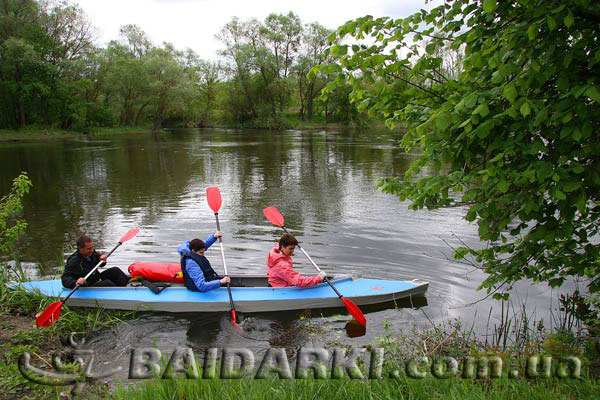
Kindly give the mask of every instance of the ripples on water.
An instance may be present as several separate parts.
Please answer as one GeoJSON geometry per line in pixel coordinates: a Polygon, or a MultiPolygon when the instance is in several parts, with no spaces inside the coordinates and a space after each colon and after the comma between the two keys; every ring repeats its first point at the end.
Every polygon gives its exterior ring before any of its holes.
{"type": "MultiPolygon", "coordinates": [[[[224,202],[219,212],[229,273],[265,273],[266,253],[282,232],[265,220],[261,209],[273,204],[282,212],[290,229],[317,263],[327,272],[392,279],[418,279],[430,281],[426,307],[374,310],[367,314],[368,328],[366,336],[350,340],[344,334],[345,318],[329,315],[303,319],[293,313],[251,316],[243,337],[232,332],[224,315],[147,315],[92,338],[92,343],[102,349],[105,360],[127,360],[129,347],[155,345],[166,350],[182,344],[197,347],[234,345],[238,347],[265,348],[271,346],[294,348],[313,339],[315,320],[322,330],[318,338],[328,340],[340,337],[353,344],[371,343],[383,332],[382,321],[389,320],[394,330],[416,323],[423,326],[457,317],[484,334],[490,307],[497,303],[488,299],[468,307],[486,294],[477,289],[485,275],[453,260],[451,247],[463,242],[478,247],[476,226],[463,220],[464,208],[413,212],[396,198],[373,189],[379,176],[402,175],[417,155],[404,153],[397,145],[400,136],[387,132],[277,132],[213,130],[181,130],[158,135],[123,136],[0,145],[0,190],[6,193],[14,176],[27,170],[35,186],[25,200],[25,217],[30,227],[18,248],[33,277],[61,271],[63,265],[57,266],[73,249],[75,239],[83,232],[95,237],[97,249],[110,249],[128,228],[139,227],[142,232],[112,255],[111,264],[125,268],[134,261],[159,261],[178,262],[177,245],[194,237],[204,238],[215,229],[214,217],[205,200],[205,187],[219,186],[224,202]]],[[[538,318],[550,319],[550,305],[558,296],[545,285],[532,286],[525,282],[516,286],[516,296],[538,318]]],[[[299,252],[294,258],[296,269],[306,274],[315,273],[299,252]]],[[[218,250],[206,252],[218,272],[222,267],[218,250]]]]}

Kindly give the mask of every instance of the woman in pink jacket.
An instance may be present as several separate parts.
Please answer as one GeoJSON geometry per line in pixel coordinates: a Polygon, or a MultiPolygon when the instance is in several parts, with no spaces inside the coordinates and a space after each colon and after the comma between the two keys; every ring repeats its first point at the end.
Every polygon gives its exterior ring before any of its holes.
{"type": "Polygon", "coordinates": [[[267,260],[268,282],[271,287],[280,287],[291,286],[306,287],[315,285],[322,282],[325,275],[323,271],[317,276],[303,276],[294,270],[291,257],[294,253],[295,248],[298,242],[294,236],[286,233],[281,236],[278,244],[275,244],[269,253],[267,260]]]}

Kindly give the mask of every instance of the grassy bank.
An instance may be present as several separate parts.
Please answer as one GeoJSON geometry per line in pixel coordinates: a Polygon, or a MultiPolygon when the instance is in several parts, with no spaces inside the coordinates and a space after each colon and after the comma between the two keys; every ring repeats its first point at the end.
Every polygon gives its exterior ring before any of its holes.
{"type": "MultiPolygon", "coordinates": [[[[74,363],[66,345],[72,332],[76,332],[83,336],[95,331],[106,328],[127,318],[131,318],[132,314],[122,312],[118,313],[95,309],[78,309],[74,311],[63,305],[59,320],[48,328],[39,328],[35,326],[36,315],[57,299],[26,292],[22,289],[10,290],[7,286],[8,281],[6,277],[0,277],[0,399],[13,399],[22,398],[37,399],[62,398],[70,391],[70,387],[60,386],[45,386],[33,383],[24,378],[18,369],[18,359],[25,352],[29,353],[32,359],[31,364],[47,370],[52,370],[50,363],[52,354],[64,353],[65,367],[67,371],[79,371],[79,365],[74,363]]],[[[108,395],[108,387],[100,385],[87,385],[88,396],[101,398],[108,395]]]]}
{"type": "MultiPolygon", "coordinates": [[[[514,398],[537,399],[600,399],[600,392],[594,362],[598,356],[588,337],[574,332],[559,332],[544,335],[540,329],[523,341],[523,331],[529,329],[512,318],[494,326],[491,339],[481,342],[472,330],[456,321],[424,329],[415,327],[410,331],[391,331],[389,324],[373,344],[385,349],[382,379],[368,379],[368,363],[359,363],[366,378],[358,379],[315,379],[309,375],[309,379],[281,379],[276,376],[265,379],[186,379],[184,374],[177,374],[175,379],[157,379],[142,381],[133,385],[119,385],[111,392],[106,386],[87,384],[84,398],[145,399],[219,399],[226,398],[261,399],[270,396],[280,399],[427,399],[431,398],[468,399],[499,399],[514,398]],[[505,368],[500,378],[463,378],[460,373],[448,379],[433,378],[431,367],[435,360],[445,356],[456,358],[459,362],[458,371],[463,371],[465,357],[497,356],[520,369],[519,379],[508,378],[509,368],[505,368]],[[573,355],[582,360],[581,378],[557,379],[554,365],[550,379],[525,378],[524,360],[527,356],[545,354],[556,360],[563,356],[573,355]],[[407,361],[412,357],[425,357],[430,360],[419,369],[428,372],[424,379],[411,378],[407,373],[407,361]],[[401,371],[396,375],[390,375],[394,371],[401,371]],[[516,331],[507,326],[518,327],[516,331]]],[[[23,378],[17,368],[17,359],[24,352],[30,353],[34,362],[41,368],[49,369],[50,352],[65,349],[64,341],[72,331],[89,333],[110,325],[130,315],[94,310],[79,309],[75,312],[64,306],[59,320],[48,329],[35,328],[35,315],[54,300],[43,296],[27,293],[22,290],[7,290],[3,280],[0,291],[0,398],[28,398],[32,399],[63,398],[69,387],[49,387],[31,383],[23,378]]],[[[343,343],[335,342],[329,345],[343,347],[343,343]]],[[[320,329],[315,321],[316,333],[320,329]]]]}
{"type": "Polygon", "coordinates": [[[82,136],[108,136],[122,134],[149,134],[152,130],[148,127],[130,127],[108,128],[103,127],[91,128],[83,132],[39,127],[29,127],[19,130],[0,130],[0,142],[15,141],[19,142],[26,141],[52,140],[70,138],[82,136]]]}
{"type": "MultiPolygon", "coordinates": [[[[84,131],[77,131],[40,127],[28,127],[18,130],[0,130],[0,142],[20,142],[61,139],[85,136],[108,136],[124,134],[151,134],[151,127],[116,127],[112,128],[104,127],[89,128],[84,131]]],[[[280,121],[278,129],[289,129],[305,131],[318,130],[338,130],[352,128],[360,128],[354,125],[349,125],[341,123],[329,123],[317,120],[311,121],[303,121],[293,115],[290,118],[280,121]]],[[[383,123],[371,122],[366,126],[361,129],[387,129],[383,123]]],[[[208,128],[240,128],[223,123],[208,128]]],[[[269,129],[269,125],[265,123],[265,126],[249,126],[246,128],[255,129],[269,129]]]]}
{"type": "Polygon", "coordinates": [[[279,399],[342,399],[346,400],[355,399],[456,399],[481,400],[492,399],[503,400],[512,398],[525,399],[555,400],[562,399],[599,399],[600,391],[598,384],[590,381],[564,381],[554,380],[538,381],[512,380],[504,379],[492,381],[441,380],[431,379],[416,380],[405,378],[379,381],[335,380],[301,380],[289,381],[274,379],[248,381],[230,380],[204,381],[180,379],[147,382],[135,387],[127,388],[120,386],[115,392],[112,398],[137,400],[156,399],[262,399],[270,397],[279,399]]]}
{"type": "MultiPolygon", "coordinates": [[[[392,332],[389,324],[384,325],[385,333],[372,344],[384,349],[381,379],[369,378],[370,361],[365,358],[357,362],[362,372],[362,378],[350,379],[347,371],[338,379],[316,379],[310,372],[307,379],[283,379],[273,373],[265,379],[256,379],[256,369],[249,376],[255,379],[204,379],[201,367],[196,379],[187,379],[183,372],[173,379],[156,378],[129,385],[120,384],[112,394],[113,399],[217,399],[226,398],[261,399],[268,397],[283,399],[461,399],[473,400],[518,398],[523,399],[600,399],[597,339],[578,329],[565,331],[560,326],[552,333],[545,332],[536,321],[529,321],[524,314],[516,315],[494,325],[483,342],[472,330],[455,320],[424,329],[415,327],[410,330],[392,332]],[[581,374],[559,379],[557,373],[560,362],[567,356],[573,356],[581,361],[581,374]],[[533,356],[553,357],[549,376],[532,374],[528,368],[527,359],[533,356]],[[448,377],[448,368],[438,375],[434,367],[444,357],[450,357],[458,361],[455,373],[448,377]],[[491,364],[483,370],[479,360],[491,360],[493,356],[501,358],[503,367],[495,376],[491,364]],[[421,379],[415,378],[410,369],[410,360],[428,358],[419,363],[417,371],[426,375],[421,379]],[[473,372],[465,375],[465,369],[469,358],[475,361],[473,372]],[[518,377],[511,371],[518,371],[518,377]]],[[[165,372],[167,361],[164,357],[161,374],[165,372]]],[[[295,370],[293,361],[290,361],[291,372],[295,370]]],[[[331,365],[325,376],[331,377],[331,365]]],[[[331,346],[343,346],[336,341],[331,346]]],[[[255,367],[260,364],[262,360],[256,360],[255,367]]],[[[197,366],[203,366],[198,359],[197,366]]]]}

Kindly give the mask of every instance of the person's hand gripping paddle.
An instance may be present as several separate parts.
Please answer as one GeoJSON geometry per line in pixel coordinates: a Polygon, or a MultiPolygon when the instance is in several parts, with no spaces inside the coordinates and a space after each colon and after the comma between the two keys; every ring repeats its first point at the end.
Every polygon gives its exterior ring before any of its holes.
{"type": "MultiPolygon", "coordinates": [[[[36,319],[36,325],[39,327],[49,327],[56,321],[57,321],[60,315],[62,306],[73,294],[73,293],[79,289],[80,285],[78,283],[65,298],[63,301],[55,302],[49,305],[36,319]]],[[[127,232],[119,241],[117,245],[107,254],[106,259],[119,247],[125,242],[136,236],[140,231],[137,229],[132,229],[127,232]]],[[[106,263],[106,260],[102,260],[83,278],[86,280],[102,265],[106,263]]]]}
{"type": "MultiPolygon", "coordinates": [[[[210,187],[206,189],[207,199],[208,203],[210,207],[214,212],[216,220],[217,231],[220,231],[220,227],[218,215],[219,210],[221,206],[222,202],[220,191],[218,187],[210,187]]],[[[238,332],[240,329],[237,323],[236,312],[234,304],[231,290],[230,283],[227,283],[227,288],[230,302],[231,314],[231,324],[238,332]]],[[[225,276],[228,276],[228,273],[225,259],[223,246],[221,237],[218,238],[219,241],[221,253],[225,276]]]]}
{"type": "MultiPolygon", "coordinates": [[[[324,280],[334,291],[343,303],[348,311],[361,325],[366,327],[366,318],[356,304],[342,295],[329,280],[326,276],[324,280]]],[[[273,224],[282,228],[287,233],[289,233],[284,225],[284,218],[275,206],[270,206],[262,210],[266,218],[273,224]]],[[[299,245],[296,245],[308,259],[318,272],[321,272],[321,270],[303,248],[299,245]]]]}

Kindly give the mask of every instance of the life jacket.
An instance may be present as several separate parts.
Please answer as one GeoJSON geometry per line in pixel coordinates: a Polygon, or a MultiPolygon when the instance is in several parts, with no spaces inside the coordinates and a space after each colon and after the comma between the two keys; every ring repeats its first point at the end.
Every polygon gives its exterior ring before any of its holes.
{"type": "Polygon", "coordinates": [[[183,283],[184,281],[180,265],[175,263],[145,262],[136,261],[129,266],[128,270],[132,278],[140,277],[152,282],[170,282],[183,283]]]}
{"type": "Polygon", "coordinates": [[[200,291],[197,287],[187,271],[186,266],[186,258],[190,258],[196,262],[200,267],[204,275],[204,279],[207,281],[211,281],[219,279],[217,274],[212,268],[209,261],[205,256],[201,256],[197,254],[190,251],[186,255],[181,257],[181,270],[183,274],[185,286],[190,290],[195,291],[200,291]]]}

